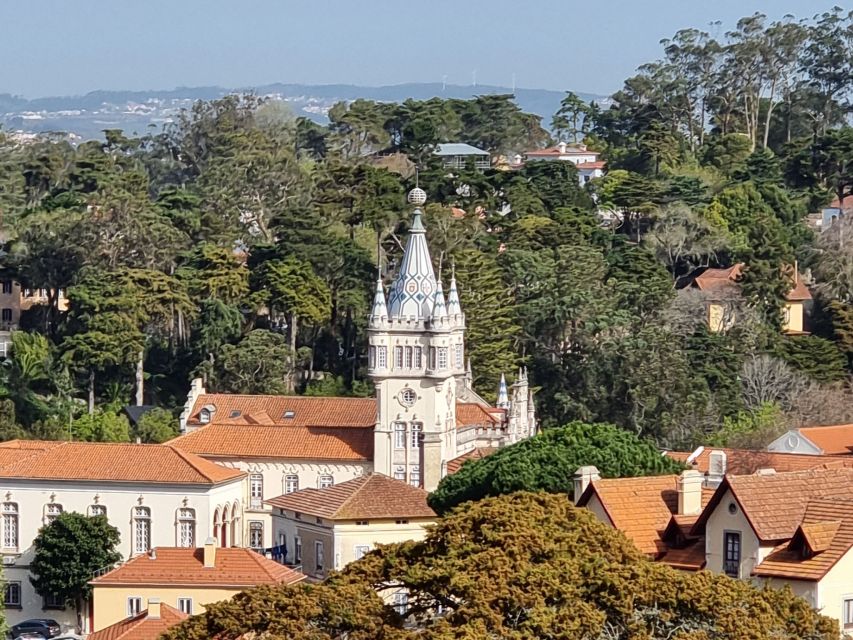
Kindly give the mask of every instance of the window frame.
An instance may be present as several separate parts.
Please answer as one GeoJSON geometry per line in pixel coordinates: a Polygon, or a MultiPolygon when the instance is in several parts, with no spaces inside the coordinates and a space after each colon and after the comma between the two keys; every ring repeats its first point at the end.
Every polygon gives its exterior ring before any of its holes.
{"type": "Polygon", "coordinates": [[[411,449],[420,449],[420,435],[423,431],[423,423],[417,422],[413,422],[410,426],[410,433],[409,444],[411,449]]]}
{"type": "Polygon", "coordinates": [[[328,488],[334,486],[334,478],[332,474],[321,474],[318,479],[318,488],[323,489],[328,488]]]}
{"type": "Polygon", "coordinates": [[[21,581],[5,581],[4,590],[4,608],[9,609],[22,609],[22,585],[21,581]],[[17,596],[17,602],[12,601],[9,597],[12,592],[16,592],[17,596]]]}
{"type": "Polygon", "coordinates": [[[298,474],[285,474],[284,481],[284,493],[287,494],[299,491],[299,478],[298,474]],[[293,488],[290,488],[292,483],[293,488]]]}
{"type": "Polygon", "coordinates": [[[102,516],[107,517],[108,513],[107,507],[105,505],[97,504],[91,504],[87,509],[87,517],[95,517],[102,516]],[[100,513],[94,513],[97,511],[103,511],[100,513]]]}
{"type": "Polygon", "coordinates": [[[398,422],[400,421],[394,423],[394,446],[395,450],[403,450],[406,448],[407,436],[407,426],[405,422],[398,422]]]}
{"type": "Polygon", "coordinates": [[[294,564],[302,564],[302,540],[300,536],[294,536],[294,564]]]}
{"type": "Polygon", "coordinates": [[[414,360],[413,355],[413,346],[406,346],[404,350],[405,354],[405,360],[404,365],[406,369],[412,369],[414,360]]]}
{"type": "Polygon", "coordinates": [[[723,564],[722,568],[724,574],[734,578],[740,578],[742,559],[742,535],[740,531],[730,530],[724,530],[723,535],[723,564]],[[730,540],[737,543],[734,546],[737,552],[732,554],[730,559],[730,540]]]}
{"type": "Polygon", "coordinates": [[[263,509],[263,501],[264,479],[263,474],[257,473],[251,473],[249,479],[249,486],[250,508],[253,509],[263,509]]]}
{"type": "Polygon", "coordinates": [[[324,542],[319,540],[314,540],[315,562],[315,572],[325,572],[325,557],[324,542]]]}
{"type": "Polygon", "coordinates": [[[409,476],[409,484],[414,487],[420,488],[421,484],[421,475],[419,466],[414,466],[410,469],[409,476]]]}
{"type": "Polygon", "coordinates": [[[129,618],[138,615],[142,610],[142,596],[128,596],[126,600],[126,606],[127,618],[129,618]]]}
{"type": "Polygon", "coordinates": [[[178,597],[177,600],[177,609],[182,612],[188,615],[193,615],[193,605],[194,605],[192,597],[178,597]],[[182,603],[188,603],[188,607],[184,607],[182,603]]]}
{"type": "Polygon", "coordinates": [[[133,554],[138,554],[147,553],[152,547],[152,534],[153,528],[152,523],[151,508],[143,506],[133,507],[132,520],[133,554]],[[147,542],[146,548],[142,549],[139,525],[144,525],[147,542]]]}
{"type": "Polygon", "coordinates": [[[371,552],[371,546],[364,544],[358,544],[353,547],[354,554],[353,556],[355,560],[359,560],[369,553],[371,552]]]}
{"type": "Polygon", "coordinates": [[[394,368],[398,370],[403,369],[404,359],[404,354],[403,347],[397,344],[394,348],[394,368]]]}
{"type": "Polygon", "coordinates": [[[842,632],[853,629],[853,594],[842,596],[841,619],[841,626],[842,632]]]}
{"type": "Polygon", "coordinates": [[[181,507],[177,513],[177,546],[180,548],[196,548],[196,513],[195,509],[187,507],[181,507]],[[184,544],[185,539],[184,528],[185,525],[189,525],[190,529],[188,544],[184,544]]]}
{"type": "Polygon", "coordinates": [[[48,525],[60,516],[64,511],[62,504],[56,503],[49,503],[45,505],[44,514],[44,524],[48,525]]]}
{"type": "Polygon", "coordinates": [[[448,347],[442,347],[438,347],[437,364],[439,372],[447,369],[449,364],[449,351],[448,347]]]}
{"type": "Polygon", "coordinates": [[[423,351],[421,346],[415,346],[414,349],[414,361],[413,359],[414,367],[412,368],[419,370],[423,368],[423,351]]]}
{"type": "Polygon", "coordinates": [[[264,549],[264,529],[262,521],[252,520],[249,523],[249,548],[256,551],[264,549]],[[253,544],[255,535],[259,535],[259,544],[255,545],[253,544]]]}
{"type": "Polygon", "coordinates": [[[65,601],[59,601],[55,600],[51,601],[51,598],[55,599],[58,597],[55,595],[47,595],[42,597],[42,610],[65,610],[66,606],[65,601]]]}
{"type": "Polygon", "coordinates": [[[18,550],[20,543],[20,520],[18,503],[9,501],[3,503],[2,512],[3,540],[3,548],[18,550]],[[13,527],[9,527],[9,522],[13,522],[13,527]],[[14,544],[7,544],[7,542],[14,542],[14,544]],[[14,535],[10,536],[11,531],[14,535]]]}
{"type": "Polygon", "coordinates": [[[386,346],[377,346],[377,368],[382,369],[387,369],[387,350],[386,346]]]}

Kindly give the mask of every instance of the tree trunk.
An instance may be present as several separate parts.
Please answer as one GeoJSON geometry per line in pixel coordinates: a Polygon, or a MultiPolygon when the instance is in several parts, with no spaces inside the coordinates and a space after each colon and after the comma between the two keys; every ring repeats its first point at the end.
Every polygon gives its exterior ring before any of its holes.
{"type": "Polygon", "coordinates": [[[291,394],[295,390],[296,372],[296,341],[298,328],[296,315],[292,313],[290,315],[290,345],[292,364],[288,382],[288,390],[291,394]]]}
{"type": "Polygon", "coordinates": [[[90,369],[89,375],[88,388],[88,411],[89,415],[93,415],[95,406],[95,374],[94,369],[90,369]]]}
{"type": "Polygon", "coordinates": [[[142,406],[144,403],[144,351],[140,351],[136,365],[136,389],[135,400],[136,406],[142,406]]]}
{"type": "Polygon", "coordinates": [[[768,101],[768,107],[765,122],[763,141],[763,146],[766,148],[768,144],[769,136],[769,132],[771,120],[771,116],[774,108],[774,103],[773,101],[775,92],[776,82],[774,81],[771,85],[770,93],[768,101]]]}

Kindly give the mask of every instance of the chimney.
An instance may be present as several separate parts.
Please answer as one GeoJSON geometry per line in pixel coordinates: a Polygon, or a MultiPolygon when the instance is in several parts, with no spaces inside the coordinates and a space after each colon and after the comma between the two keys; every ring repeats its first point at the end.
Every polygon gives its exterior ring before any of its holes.
{"type": "Polygon", "coordinates": [[[574,475],[573,500],[576,505],[581,496],[592,481],[600,480],[600,475],[596,466],[583,466],[578,468],[574,475]]]}
{"type": "Polygon", "coordinates": [[[694,470],[688,470],[683,472],[677,480],[678,508],[678,515],[696,515],[700,514],[702,507],[702,489],[704,477],[701,472],[694,470]]]}
{"type": "Polygon", "coordinates": [[[216,538],[210,537],[206,539],[204,546],[203,564],[204,568],[215,568],[216,551],[217,543],[216,538]]]}
{"type": "Polygon", "coordinates": [[[148,599],[147,617],[150,619],[157,619],[161,618],[161,599],[159,598],[153,597],[148,599]]]}
{"type": "Polygon", "coordinates": [[[562,154],[565,154],[567,149],[567,145],[565,142],[561,141],[558,145],[559,152],[562,154]]]}

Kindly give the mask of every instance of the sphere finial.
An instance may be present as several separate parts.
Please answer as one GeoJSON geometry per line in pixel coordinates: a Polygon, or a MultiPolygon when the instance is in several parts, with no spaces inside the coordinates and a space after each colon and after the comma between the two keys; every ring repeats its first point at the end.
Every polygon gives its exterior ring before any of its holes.
{"type": "Polygon", "coordinates": [[[423,205],[427,199],[427,195],[425,191],[418,187],[414,187],[408,194],[407,199],[409,203],[418,206],[423,205]]]}

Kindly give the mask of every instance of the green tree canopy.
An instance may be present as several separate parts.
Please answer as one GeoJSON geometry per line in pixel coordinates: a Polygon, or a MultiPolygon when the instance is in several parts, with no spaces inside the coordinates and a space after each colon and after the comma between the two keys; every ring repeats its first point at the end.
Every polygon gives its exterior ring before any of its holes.
{"type": "Polygon", "coordinates": [[[33,543],[34,554],[30,563],[31,581],[37,593],[43,596],[51,595],[67,602],[73,602],[78,612],[83,612],[82,604],[92,591],[89,582],[96,571],[107,568],[121,560],[121,554],[115,549],[121,540],[119,530],[108,523],[106,516],[89,517],[75,512],[67,512],[59,515],[55,520],[41,528],[33,543]]]}
{"type": "Polygon", "coordinates": [[[246,636],[287,638],[293,640],[444,640],[478,638],[571,640],[623,638],[701,640],[714,639],[789,640],[835,640],[839,632],[837,622],[817,613],[807,602],[793,595],[790,589],[759,589],[747,582],[708,572],[686,573],[647,559],[622,534],[596,519],[590,512],[574,507],[566,495],[515,493],[464,506],[443,518],[422,541],[383,546],[321,583],[252,589],[226,601],[207,606],[205,614],[193,617],[165,633],[166,640],[235,640],[246,636]],[[388,596],[402,588],[408,593],[407,602],[397,609],[385,604],[376,591],[388,596]]]}
{"type": "Polygon", "coordinates": [[[463,502],[520,491],[545,491],[551,493],[572,493],[574,474],[580,466],[595,465],[603,477],[624,477],[672,473],[682,469],[680,464],[665,456],[650,442],[641,440],[634,435],[611,424],[574,422],[563,427],[549,429],[531,438],[501,449],[485,458],[465,462],[457,473],[445,477],[428,499],[430,506],[439,513],[443,513],[463,502]]]}

